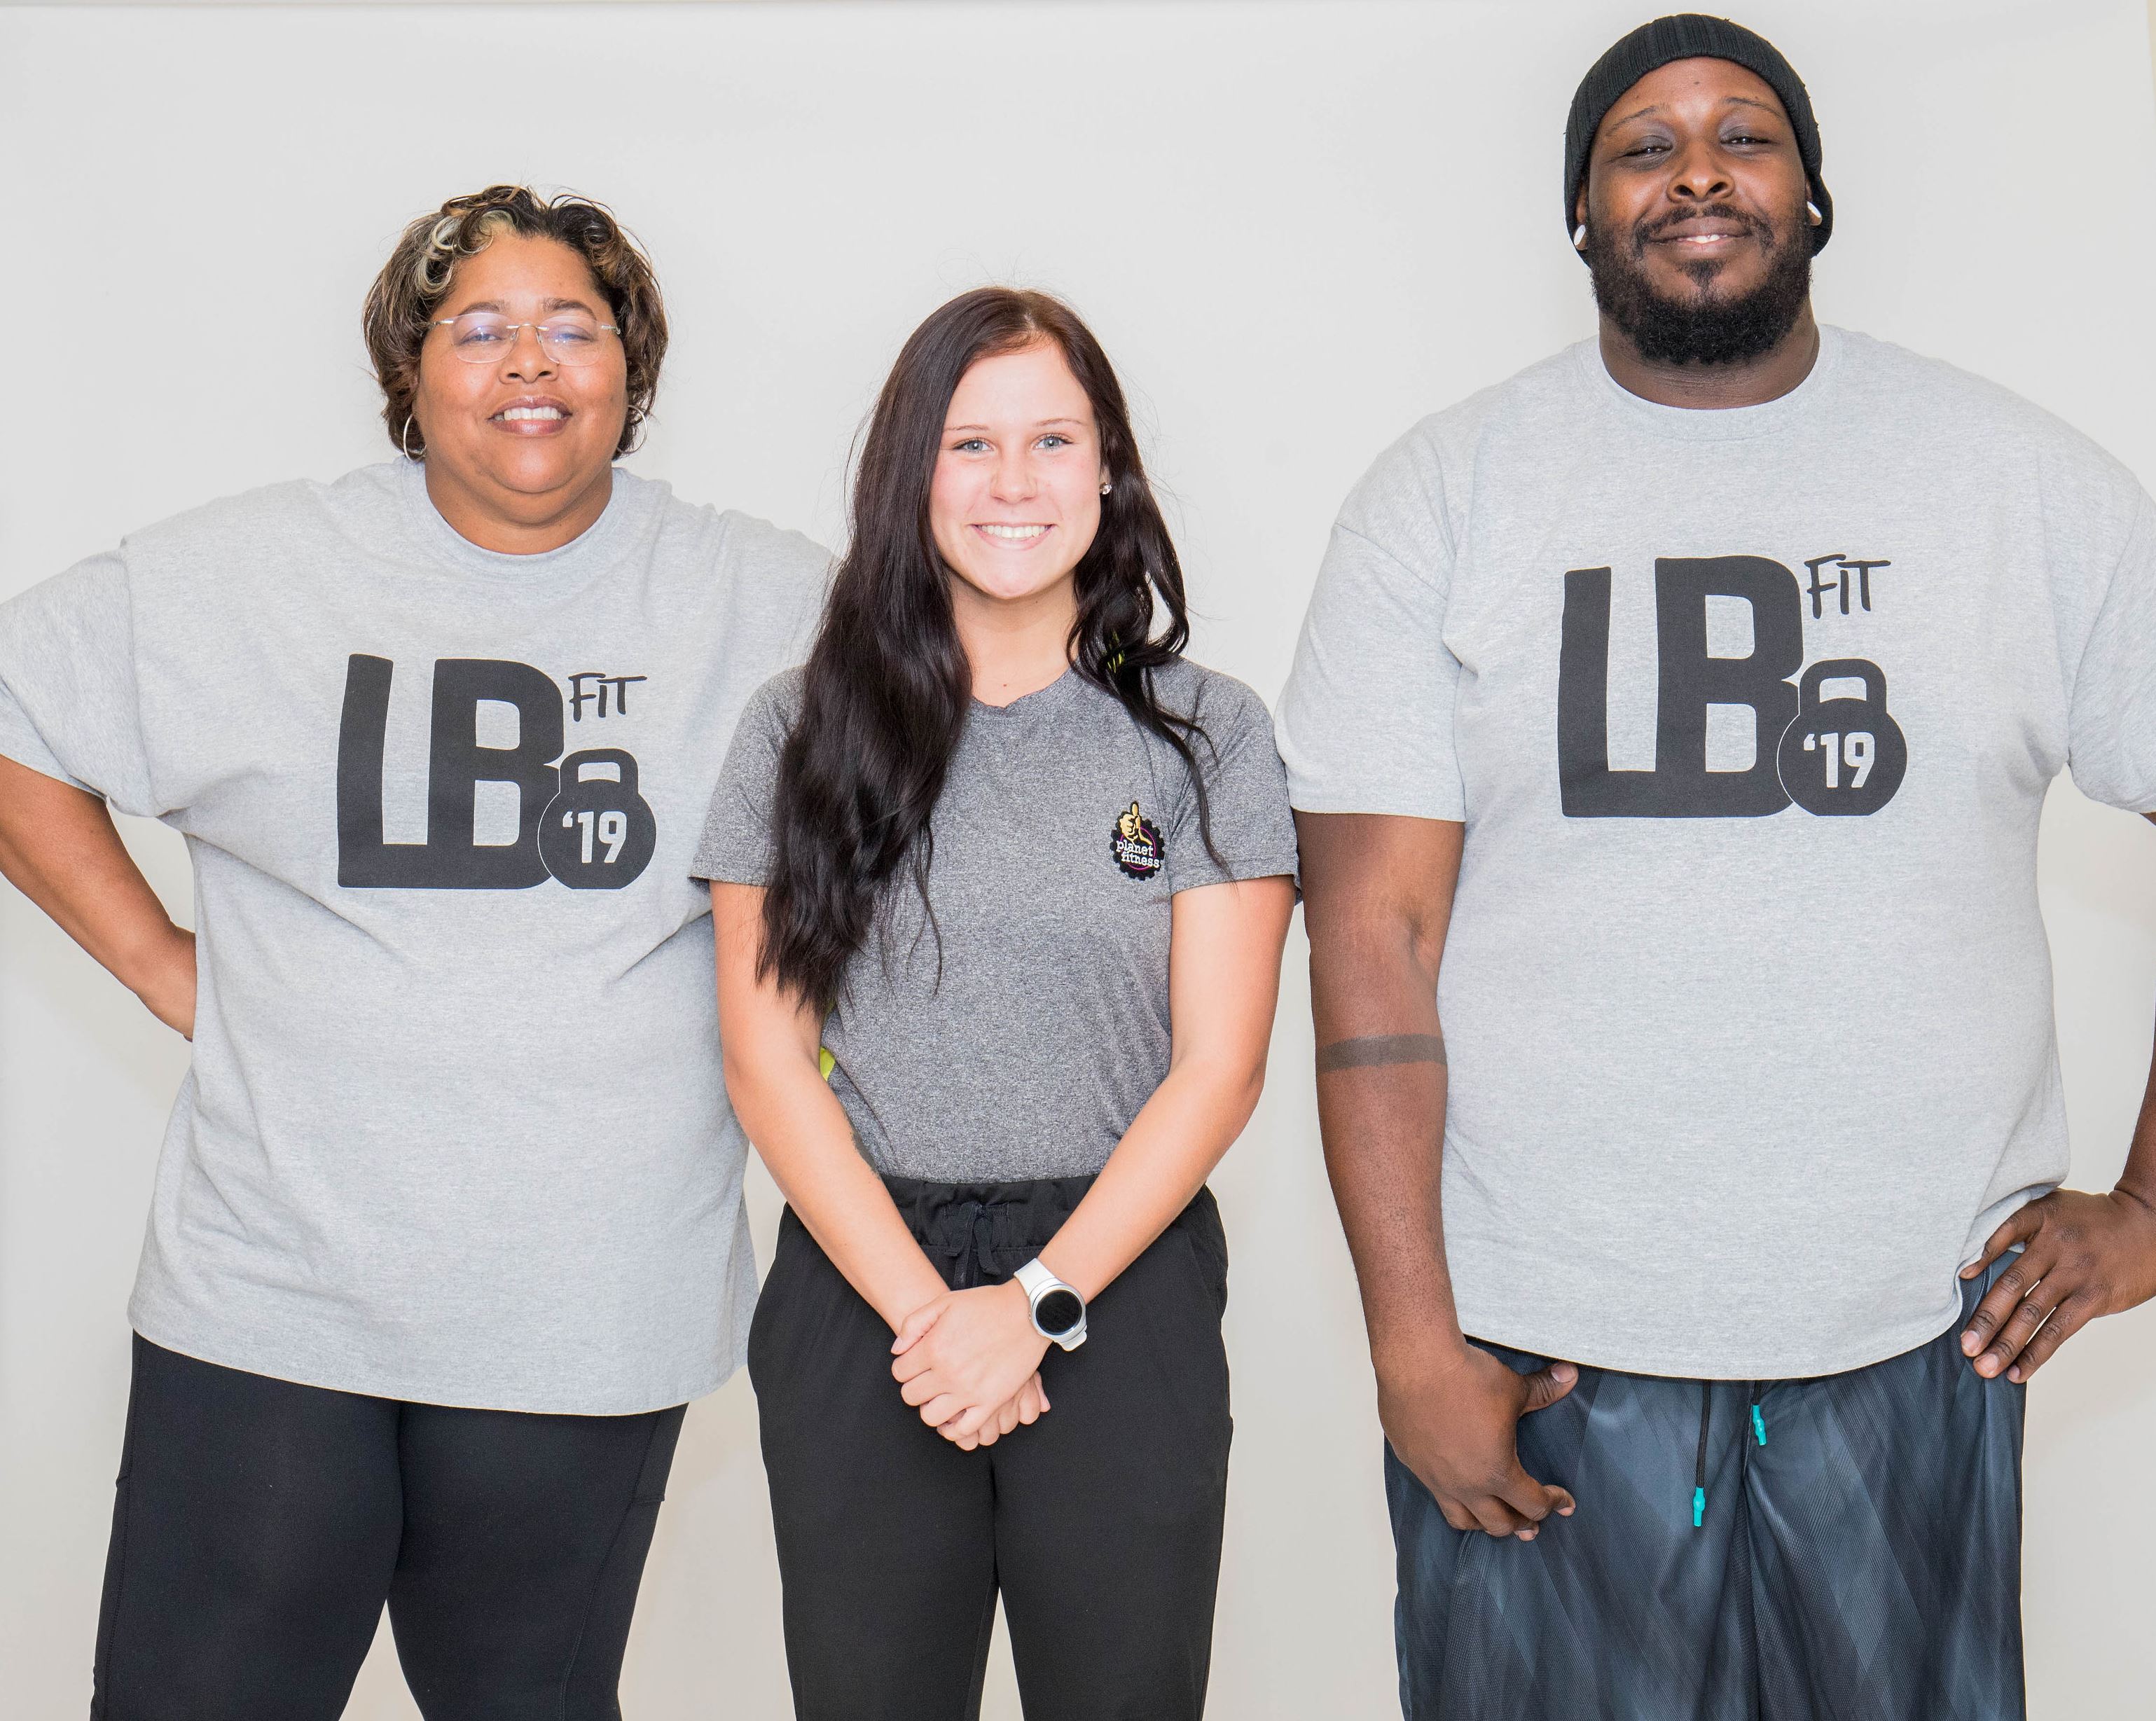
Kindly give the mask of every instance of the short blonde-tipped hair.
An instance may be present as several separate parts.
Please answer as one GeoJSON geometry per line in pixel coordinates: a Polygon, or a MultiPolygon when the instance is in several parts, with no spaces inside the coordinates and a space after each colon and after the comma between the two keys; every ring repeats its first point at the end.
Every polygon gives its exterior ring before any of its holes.
{"type": "Polygon", "coordinates": [[[626,360],[627,413],[616,455],[633,450],[652,406],[669,336],[663,301],[650,263],[639,245],[604,206],[571,193],[545,199],[523,186],[497,185],[448,200],[438,211],[410,222],[367,295],[363,314],[364,338],[384,397],[383,421],[391,443],[413,457],[424,454],[424,437],[413,415],[421,347],[461,259],[475,254],[504,233],[552,239],[575,252],[588,265],[619,327],[626,360]]]}

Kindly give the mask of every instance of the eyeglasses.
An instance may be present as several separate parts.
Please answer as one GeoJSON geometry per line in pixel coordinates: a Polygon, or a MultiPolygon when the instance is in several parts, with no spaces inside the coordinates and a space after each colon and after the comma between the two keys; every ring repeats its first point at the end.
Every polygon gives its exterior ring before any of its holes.
{"type": "Polygon", "coordinates": [[[475,311],[451,319],[436,320],[431,326],[449,328],[451,349],[457,357],[470,364],[498,363],[516,346],[520,330],[531,327],[544,354],[558,365],[576,366],[595,362],[600,354],[602,334],[620,335],[619,326],[598,323],[588,316],[568,314],[534,323],[512,323],[497,313],[475,311]]]}

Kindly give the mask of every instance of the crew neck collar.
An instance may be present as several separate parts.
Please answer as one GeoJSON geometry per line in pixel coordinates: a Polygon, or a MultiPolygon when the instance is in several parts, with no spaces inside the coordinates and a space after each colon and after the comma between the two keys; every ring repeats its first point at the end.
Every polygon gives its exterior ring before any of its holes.
{"type": "Polygon", "coordinates": [[[1842,331],[1821,323],[1819,351],[1811,369],[1794,389],[1775,399],[1752,406],[1718,408],[1677,407],[1650,401],[1625,389],[1610,373],[1602,358],[1598,339],[1591,337],[1574,347],[1576,367],[1586,388],[1602,403],[1629,424],[1661,437],[1692,441],[1735,441],[1768,435],[1785,430],[1810,415],[1831,391],[1840,369],[1845,346],[1842,331]]]}
{"type": "Polygon", "coordinates": [[[1001,722],[1033,717],[1057,709],[1070,700],[1085,683],[1075,666],[1068,666],[1054,681],[1003,706],[990,705],[975,697],[970,697],[970,716],[974,721],[1001,722]]]}
{"type": "Polygon", "coordinates": [[[629,531],[629,521],[644,510],[644,483],[619,467],[614,468],[608,500],[600,516],[574,539],[552,550],[530,553],[501,552],[484,548],[460,535],[438,511],[426,488],[424,461],[407,461],[399,476],[408,516],[423,548],[434,558],[459,571],[495,580],[526,585],[550,584],[600,571],[611,562],[629,531]]]}

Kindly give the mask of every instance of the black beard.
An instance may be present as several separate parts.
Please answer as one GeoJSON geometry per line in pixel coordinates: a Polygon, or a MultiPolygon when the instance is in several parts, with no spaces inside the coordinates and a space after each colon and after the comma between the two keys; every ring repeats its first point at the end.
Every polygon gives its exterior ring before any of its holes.
{"type": "Polygon", "coordinates": [[[1764,222],[1724,207],[1688,213],[1745,222],[1768,248],[1769,270],[1757,288],[1738,298],[1717,296],[1707,291],[1723,269],[1718,261],[1703,261],[1683,265],[1684,273],[1703,290],[1698,297],[1668,298],[1656,290],[1640,265],[1653,228],[1636,228],[1621,242],[1597,231],[1591,234],[1585,250],[1597,305],[1648,362],[1709,367],[1742,364],[1763,357],[1789,334],[1805,306],[1810,289],[1811,249],[1809,230],[1794,223],[1790,241],[1777,245],[1775,230],[1764,222]]]}

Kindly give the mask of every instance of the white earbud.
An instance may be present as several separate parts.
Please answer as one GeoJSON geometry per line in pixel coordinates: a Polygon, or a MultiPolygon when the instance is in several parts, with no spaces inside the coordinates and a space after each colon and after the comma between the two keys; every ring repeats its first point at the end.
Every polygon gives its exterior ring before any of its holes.
{"type": "Polygon", "coordinates": [[[1576,227],[1573,235],[1573,241],[1575,249],[1584,250],[1588,230],[1584,222],[1576,227]]]}
{"type": "Polygon", "coordinates": [[[1823,224],[1824,216],[1815,202],[1808,201],[1806,206],[1813,224],[1823,224]]]}

